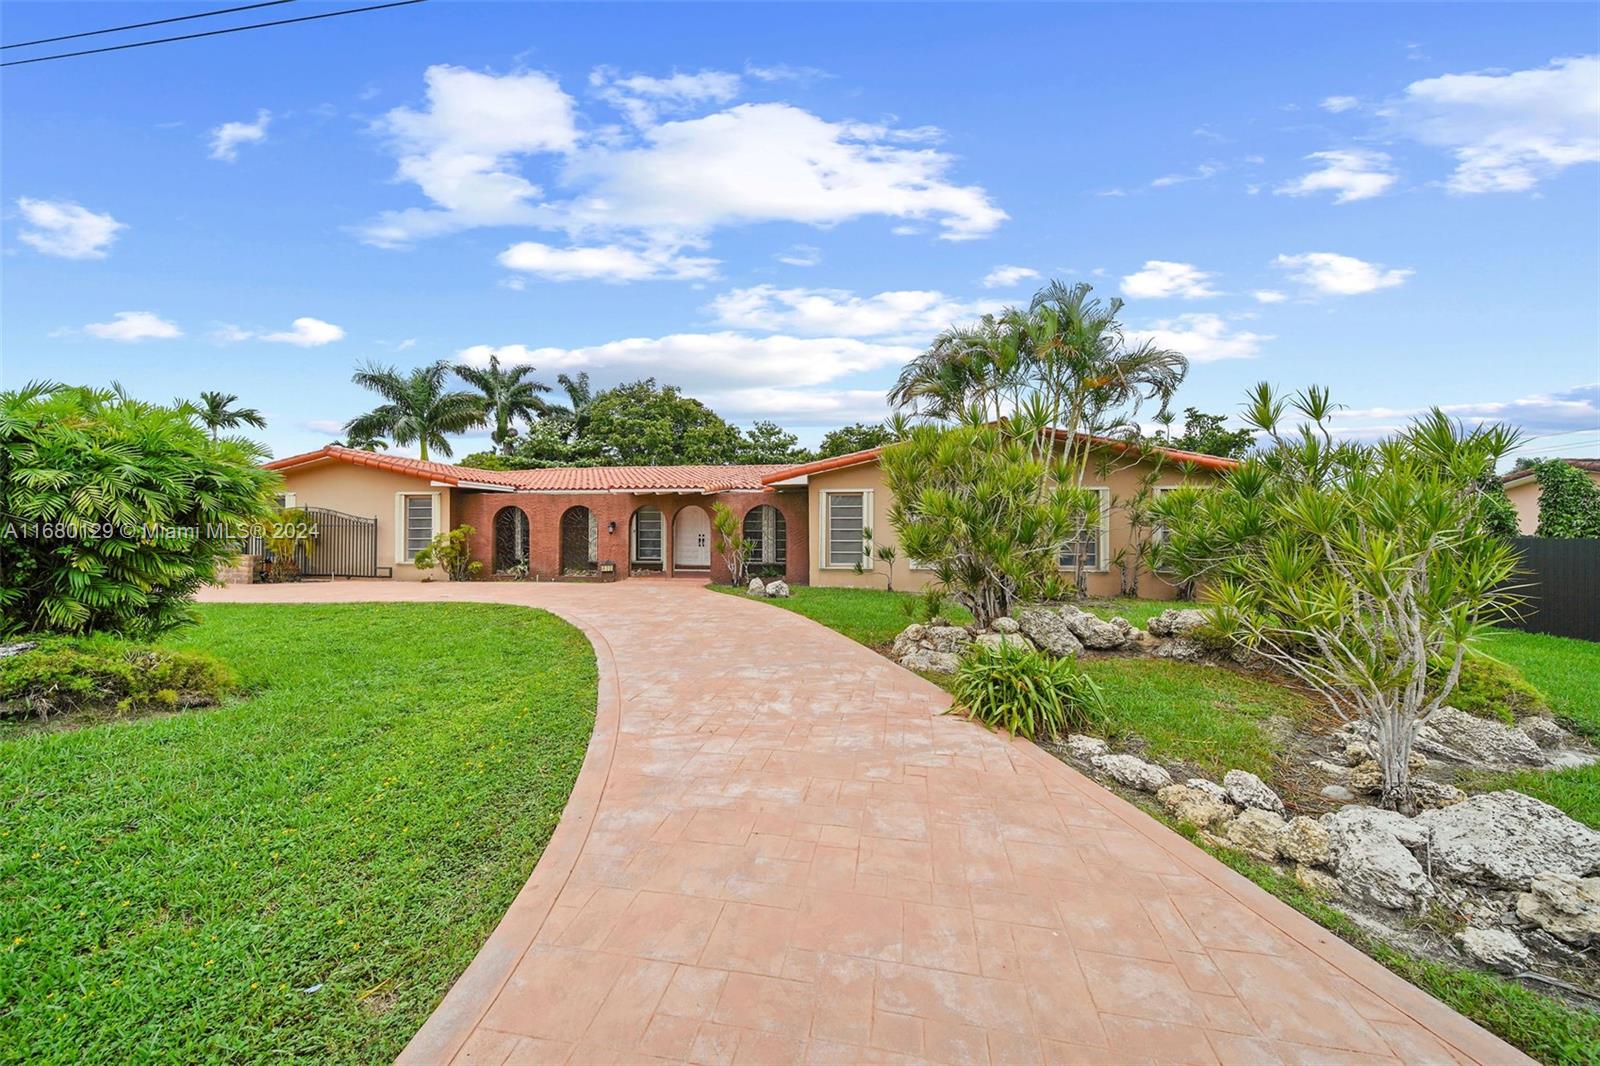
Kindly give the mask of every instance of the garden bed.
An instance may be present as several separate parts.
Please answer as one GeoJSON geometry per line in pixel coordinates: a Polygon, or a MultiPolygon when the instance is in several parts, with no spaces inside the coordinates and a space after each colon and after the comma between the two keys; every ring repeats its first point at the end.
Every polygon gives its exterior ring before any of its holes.
{"type": "Polygon", "coordinates": [[[392,1060],[469,962],[526,880],[553,831],[582,761],[593,722],[597,681],[592,650],[578,630],[545,613],[520,607],[466,604],[210,605],[201,622],[162,643],[213,654],[236,673],[246,695],[213,708],[60,732],[0,733],[0,882],[9,904],[0,912],[0,1062],[254,1060],[297,1057],[346,1062],[392,1060]]]}

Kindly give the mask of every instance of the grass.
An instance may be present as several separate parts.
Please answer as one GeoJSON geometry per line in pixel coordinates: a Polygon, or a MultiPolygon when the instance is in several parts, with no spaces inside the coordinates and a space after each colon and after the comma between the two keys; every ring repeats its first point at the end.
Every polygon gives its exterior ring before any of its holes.
{"type": "MultiPolygon", "coordinates": [[[[860,643],[879,650],[887,649],[897,634],[916,619],[906,611],[918,598],[912,594],[867,588],[833,588],[794,586],[790,597],[769,599],[760,601],[806,616],[860,643]]],[[[971,613],[951,602],[945,610],[946,617],[959,624],[971,623],[971,613]]],[[[712,587],[720,592],[741,597],[746,595],[743,589],[717,585],[712,587]]]]}
{"type": "Polygon", "coordinates": [[[214,605],[169,644],[215,653],[238,673],[247,694],[218,707],[63,731],[6,730],[0,739],[0,1062],[314,1060],[362,1063],[393,1059],[468,963],[528,876],[559,818],[591,733],[597,681],[592,651],[580,633],[551,615],[518,607],[462,604],[323,605],[214,605]]]}
{"type": "Polygon", "coordinates": [[[1189,602],[1118,597],[1114,598],[1087,600],[1082,603],[1083,608],[1103,619],[1109,619],[1115,616],[1124,617],[1137,628],[1144,628],[1150,619],[1169,609],[1193,608],[1200,605],[1189,602]]]}
{"type": "Polygon", "coordinates": [[[1192,827],[1173,824],[1173,828],[1241,874],[1344,939],[1413,984],[1541,1062],[1561,1066],[1592,1066],[1600,1062],[1600,1015],[1574,1007],[1492,974],[1443,964],[1402,951],[1369,934],[1345,914],[1312,895],[1296,881],[1248,855],[1206,844],[1192,827]]]}

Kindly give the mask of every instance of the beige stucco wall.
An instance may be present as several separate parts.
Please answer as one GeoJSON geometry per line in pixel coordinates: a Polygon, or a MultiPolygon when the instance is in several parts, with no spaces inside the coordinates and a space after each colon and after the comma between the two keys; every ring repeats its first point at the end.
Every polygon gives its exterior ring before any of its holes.
{"type": "Polygon", "coordinates": [[[396,563],[396,496],[401,493],[438,493],[437,529],[452,529],[452,488],[432,485],[426,480],[368,467],[361,467],[330,460],[282,472],[285,492],[293,493],[293,505],[322,507],[357,516],[377,518],[377,554],[379,568],[392,567],[395,579],[414,580],[440,575],[438,571],[423,571],[407,563],[396,563]]]}
{"type": "MultiPolygon", "coordinates": [[[[825,524],[823,493],[831,491],[873,491],[871,526],[875,544],[895,543],[895,532],[887,516],[893,499],[877,461],[811,476],[809,483],[809,513],[812,517],[810,580],[816,586],[884,588],[888,568],[880,562],[875,573],[857,573],[851,568],[827,568],[822,537],[825,524]]],[[[1117,502],[1132,497],[1150,468],[1146,462],[1129,464],[1122,460],[1102,479],[1093,472],[1093,458],[1086,484],[1091,487],[1109,486],[1112,498],[1108,548],[1100,568],[1085,573],[1090,596],[1111,597],[1121,593],[1122,574],[1110,559],[1130,541],[1128,514],[1117,502]]],[[[933,579],[927,571],[913,570],[904,556],[896,560],[893,570],[894,589],[916,591],[933,579]]],[[[1170,599],[1176,595],[1175,587],[1146,570],[1139,576],[1138,593],[1143,598],[1170,599]]],[[[1177,486],[1186,481],[1176,466],[1166,465],[1157,479],[1158,486],[1177,486]]],[[[1206,480],[1211,476],[1203,472],[1195,476],[1206,480]]]]}
{"type": "MultiPolygon", "coordinates": [[[[1539,518],[1540,487],[1534,478],[1530,477],[1525,481],[1506,488],[1506,494],[1517,514],[1520,533],[1530,536],[1535,535],[1539,518]]],[[[1600,471],[1583,471],[1596,486],[1600,488],[1600,471]]]]}

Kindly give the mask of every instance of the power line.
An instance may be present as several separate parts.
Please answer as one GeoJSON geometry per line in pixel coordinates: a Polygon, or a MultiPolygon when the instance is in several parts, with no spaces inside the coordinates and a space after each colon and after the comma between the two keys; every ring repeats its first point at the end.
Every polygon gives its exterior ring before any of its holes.
{"type": "Polygon", "coordinates": [[[11,61],[0,63],[0,67],[22,65],[181,41],[215,36],[275,26],[306,22],[421,3],[426,0],[393,0],[389,2],[361,7],[210,31],[98,48],[11,61]]]}
{"type": "Polygon", "coordinates": [[[32,46],[165,24],[232,13],[293,2],[293,0],[263,0],[263,2],[197,13],[96,30],[39,39],[0,46],[0,50],[32,46]]]}

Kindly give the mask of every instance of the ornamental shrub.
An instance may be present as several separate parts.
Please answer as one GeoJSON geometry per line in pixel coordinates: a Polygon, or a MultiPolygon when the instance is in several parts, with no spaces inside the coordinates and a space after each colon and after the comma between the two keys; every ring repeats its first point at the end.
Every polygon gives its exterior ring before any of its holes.
{"type": "Polygon", "coordinates": [[[1561,459],[1546,459],[1534,462],[1533,468],[1540,491],[1537,536],[1563,539],[1586,538],[1600,538],[1600,486],[1596,486],[1587,474],[1561,459]]]}
{"type": "Polygon", "coordinates": [[[237,541],[247,527],[268,520],[279,477],[257,465],[264,455],[259,446],[238,438],[211,439],[187,406],[168,407],[135,401],[120,389],[104,390],[37,384],[0,394],[0,634],[55,632],[78,634],[104,632],[146,638],[192,620],[191,603],[197,588],[214,580],[216,568],[237,557],[237,541]]]}
{"type": "Polygon", "coordinates": [[[468,581],[482,571],[483,563],[471,559],[469,542],[475,528],[464,524],[452,530],[442,532],[435,536],[429,544],[415,555],[413,561],[418,570],[427,570],[436,567],[443,569],[449,581],[468,581]]]}
{"type": "Polygon", "coordinates": [[[995,646],[976,644],[960,663],[952,690],[955,701],[984,723],[1025,738],[1052,737],[1093,727],[1104,720],[1104,705],[1100,691],[1091,678],[1076,669],[1072,658],[1058,658],[1016,644],[1002,643],[995,646]]]}
{"type": "Polygon", "coordinates": [[[65,712],[81,710],[108,710],[123,714],[152,709],[170,709],[214,705],[236,684],[233,675],[221,661],[207,654],[140,645],[105,635],[85,638],[46,638],[34,649],[0,658],[0,718],[48,717],[65,712]]]}

